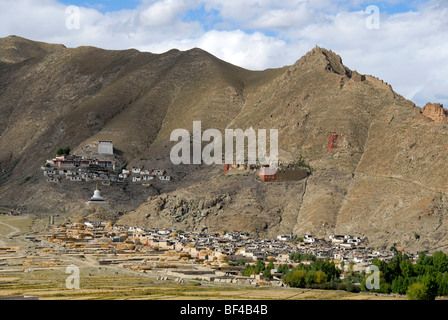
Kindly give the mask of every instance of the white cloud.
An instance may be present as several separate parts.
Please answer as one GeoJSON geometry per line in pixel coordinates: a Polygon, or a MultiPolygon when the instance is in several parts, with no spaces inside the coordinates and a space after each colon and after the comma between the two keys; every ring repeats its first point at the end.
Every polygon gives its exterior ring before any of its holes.
{"type": "Polygon", "coordinates": [[[293,10],[281,9],[277,9],[271,10],[260,15],[260,16],[246,24],[248,28],[255,29],[266,29],[277,30],[294,28],[305,25],[305,24],[313,19],[314,12],[309,8],[305,5],[301,5],[293,10]]]}
{"type": "MultiPolygon", "coordinates": [[[[375,75],[390,83],[396,91],[421,105],[428,101],[441,102],[448,106],[448,65],[445,60],[448,55],[448,6],[446,1],[440,0],[416,1],[416,11],[389,15],[385,10],[381,10],[381,30],[367,30],[365,8],[373,2],[369,0],[346,0],[337,2],[330,0],[245,0],[240,1],[218,0],[143,0],[136,9],[107,13],[102,13],[94,9],[81,8],[81,30],[68,30],[65,26],[67,15],[65,11],[66,7],[55,0],[0,0],[0,37],[14,34],[35,40],[64,44],[70,47],[89,45],[110,49],[124,49],[131,48],[159,53],[175,48],[183,50],[200,47],[226,61],[249,69],[258,70],[292,64],[317,44],[339,53],[347,66],[360,72],[375,75]],[[217,15],[220,19],[215,23],[225,29],[217,30],[204,25],[204,21],[182,20],[186,12],[202,7],[210,14],[217,15]],[[355,12],[348,10],[358,4],[363,11],[355,12]]],[[[405,4],[404,0],[384,0],[382,4],[405,4]]]]}
{"type": "Polygon", "coordinates": [[[261,33],[257,32],[253,34],[247,34],[239,29],[235,31],[210,31],[200,38],[198,42],[198,46],[223,59],[239,66],[244,65],[249,69],[260,69],[260,66],[265,66],[277,64],[277,60],[284,60],[286,52],[287,46],[286,42],[270,37],[268,37],[261,33]]]}
{"type": "Polygon", "coordinates": [[[142,5],[139,13],[140,24],[144,26],[165,26],[170,24],[175,23],[179,16],[181,14],[188,10],[197,6],[197,1],[175,0],[163,0],[152,3],[148,6],[142,5]]]}

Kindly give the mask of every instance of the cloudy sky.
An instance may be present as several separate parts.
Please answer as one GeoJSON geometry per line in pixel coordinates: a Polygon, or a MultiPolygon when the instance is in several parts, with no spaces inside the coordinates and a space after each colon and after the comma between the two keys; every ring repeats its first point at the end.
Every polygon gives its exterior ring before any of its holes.
{"type": "Polygon", "coordinates": [[[412,1],[392,0],[375,1],[367,0],[206,0],[0,0],[0,37],[15,35],[34,40],[63,44],[69,47],[88,45],[109,49],[123,49],[134,48],[159,54],[174,48],[182,50],[199,47],[226,61],[251,70],[259,70],[291,65],[308,51],[317,45],[333,50],[341,56],[345,65],[362,73],[374,75],[391,84],[395,90],[422,107],[428,102],[438,102],[448,106],[448,0],[416,0],[412,1]]]}

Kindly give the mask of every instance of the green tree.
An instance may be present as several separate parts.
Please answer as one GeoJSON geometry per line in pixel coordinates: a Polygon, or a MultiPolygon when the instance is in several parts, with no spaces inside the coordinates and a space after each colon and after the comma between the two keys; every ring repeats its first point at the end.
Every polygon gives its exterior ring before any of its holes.
{"type": "Polygon", "coordinates": [[[289,266],[286,264],[282,264],[284,265],[280,265],[277,269],[277,272],[280,273],[281,273],[285,274],[289,272],[289,266]]]}
{"type": "Polygon", "coordinates": [[[414,276],[414,269],[412,263],[408,260],[410,259],[405,259],[407,260],[402,260],[400,264],[401,275],[405,278],[410,278],[414,276]]]}
{"type": "Polygon", "coordinates": [[[329,259],[325,260],[321,268],[317,270],[323,271],[326,275],[327,273],[327,281],[329,281],[337,279],[340,277],[341,271],[340,269],[336,267],[335,263],[333,261],[329,261],[329,259]]]}
{"type": "Polygon", "coordinates": [[[317,284],[321,284],[327,282],[327,275],[322,271],[316,271],[315,274],[315,281],[317,284]]]}
{"type": "Polygon", "coordinates": [[[390,283],[386,282],[384,278],[382,280],[380,277],[380,290],[379,288],[378,292],[388,294],[390,294],[392,291],[390,283]]]}
{"type": "Polygon", "coordinates": [[[397,244],[395,242],[390,248],[389,250],[393,252],[398,252],[397,248],[397,244]]]}
{"type": "Polygon", "coordinates": [[[439,272],[443,273],[447,271],[448,271],[448,262],[447,255],[439,250],[432,255],[433,264],[437,272],[439,272]]]}
{"type": "Polygon", "coordinates": [[[254,272],[254,267],[248,264],[245,264],[247,265],[243,268],[242,273],[243,276],[250,277],[254,272]]]}
{"type": "Polygon", "coordinates": [[[365,275],[365,277],[362,281],[361,286],[361,290],[364,291],[381,293],[390,294],[392,291],[391,284],[387,282],[385,278],[384,277],[382,272],[380,272],[380,278],[379,282],[380,284],[380,288],[378,289],[373,289],[371,290],[367,288],[367,286],[366,282],[369,276],[370,275],[365,275]]]}
{"type": "Polygon", "coordinates": [[[428,289],[427,292],[429,300],[434,300],[437,295],[438,290],[438,286],[436,280],[436,276],[432,274],[428,273],[421,278],[421,283],[428,289]]]}
{"type": "Polygon", "coordinates": [[[254,270],[255,274],[259,274],[265,270],[265,265],[264,261],[260,259],[261,260],[258,260],[256,265],[255,266],[254,270]]]}
{"type": "Polygon", "coordinates": [[[355,275],[354,274],[354,268],[355,262],[353,261],[351,261],[349,262],[348,273],[351,276],[355,275]]]}
{"type": "Polygon", "coordinates": [[[448,272],[444,272],[446,273],[440,273],[438,274],[436,279],[438,286],[438,296],[448,296],[448,272]]]}
{"type": "Polygon", "coordinates": [[[305,286],[305,279],[307,272],[304,270],[294,270],[286,274],[283,278],[283,282],[291,287],[302,288],[305,286]]]}
{"type": "Polygon", "coordinates": [[[263,277],[266,278],[271,279],[272,277],[271,270],[275,269],[275,267],[272,261],[271,261],[265,269],[263,273],[263,277]]]}
{"type": "Polygon", "coordinates": [[[388,263],[387,268],[387,272],[385,272],[385,276],[387,281],[390,282],[395,278],[399,276],[400,276],[401,272],[400,265],[403,259],[402,254],[398,252],[397,252],[391,261],[388,263]]]}
{"type": "Polygon", "coordinates": [[[391,288],[392,292],[400,294],[406,294],[407,288],[408,288],[406,279],[401,276],[399,276],[392,281],[391,288]]]}
{"type": "Polygon", "coordinates": [[[429,265],[429,266],[433,265],[433,258],[431,256],[427,256],[424,252],[420,254],[418,259],[417,262],[418,265],[429,265]]]}
{"type": "Polygon", "coordinates": [[[59,148],[56,153],[57,156],[68,155],[70,155],[70,151],[71,151],[70,147],[67,146],[66,148],[59,148]]]}
{"type": "Polygon", "coordinates": [[[430,300],[429,290],[428,289],[425,285],[420,282],[418,282],[409,286],[409,287],[406,293],[409,300],[430,300]]]}
{"type": "Polygon", "coordinates": [[[263,273],[263,278],[270,279],[273,277],[271,273],[271,269],[265,269],[263,273]]]}
{"type": "Polygon", "coordinates": [[[295,252],[290,254],[290,259],[296,262],[309,261],[316,261],[316,257],[314,255],[310,254],[303,254],[299,252],[295,252]]]}
{"type": "Polygon", "coordinates": [[[308,285],[308,286],[313,284],[316,283],[316,271],[310,271],[306,273],[305,280],[306,285],[308,285]]]}
{"type": "Polygon", "coordinates": [[[384,277],[384,278],[388,279],[389,270],[388,265],[384,260],[381,260],[377,258],[374,258],[372,262],[373,265],[378,267],[380,272],[381,272],[384,277]]]}

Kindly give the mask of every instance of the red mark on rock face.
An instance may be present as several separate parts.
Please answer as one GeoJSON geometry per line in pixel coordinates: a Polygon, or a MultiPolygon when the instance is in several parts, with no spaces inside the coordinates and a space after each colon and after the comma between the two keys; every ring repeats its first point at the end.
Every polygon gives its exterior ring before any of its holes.
{"type": "Polygon", "coordinates": [[[328,151],[332,151],[333,149],[337,148],[337,141],[339,136],[335,133],[337,132],[333,132],[331,136],[329,137],[328,150],[328,151]]]}

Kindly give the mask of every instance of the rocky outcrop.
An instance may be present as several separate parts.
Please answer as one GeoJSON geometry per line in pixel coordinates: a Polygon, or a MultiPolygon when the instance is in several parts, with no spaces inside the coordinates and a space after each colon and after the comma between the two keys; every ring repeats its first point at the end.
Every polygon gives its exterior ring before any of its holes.
{"type": "Polygon", "coordinates": [[[428,103],[423,109],[423,115],[428,118],[432,119],[434,122],[439,123],[444,123],[448,122],[448,110],[444,109],[442,104],[438,104],[428,103]]]}

